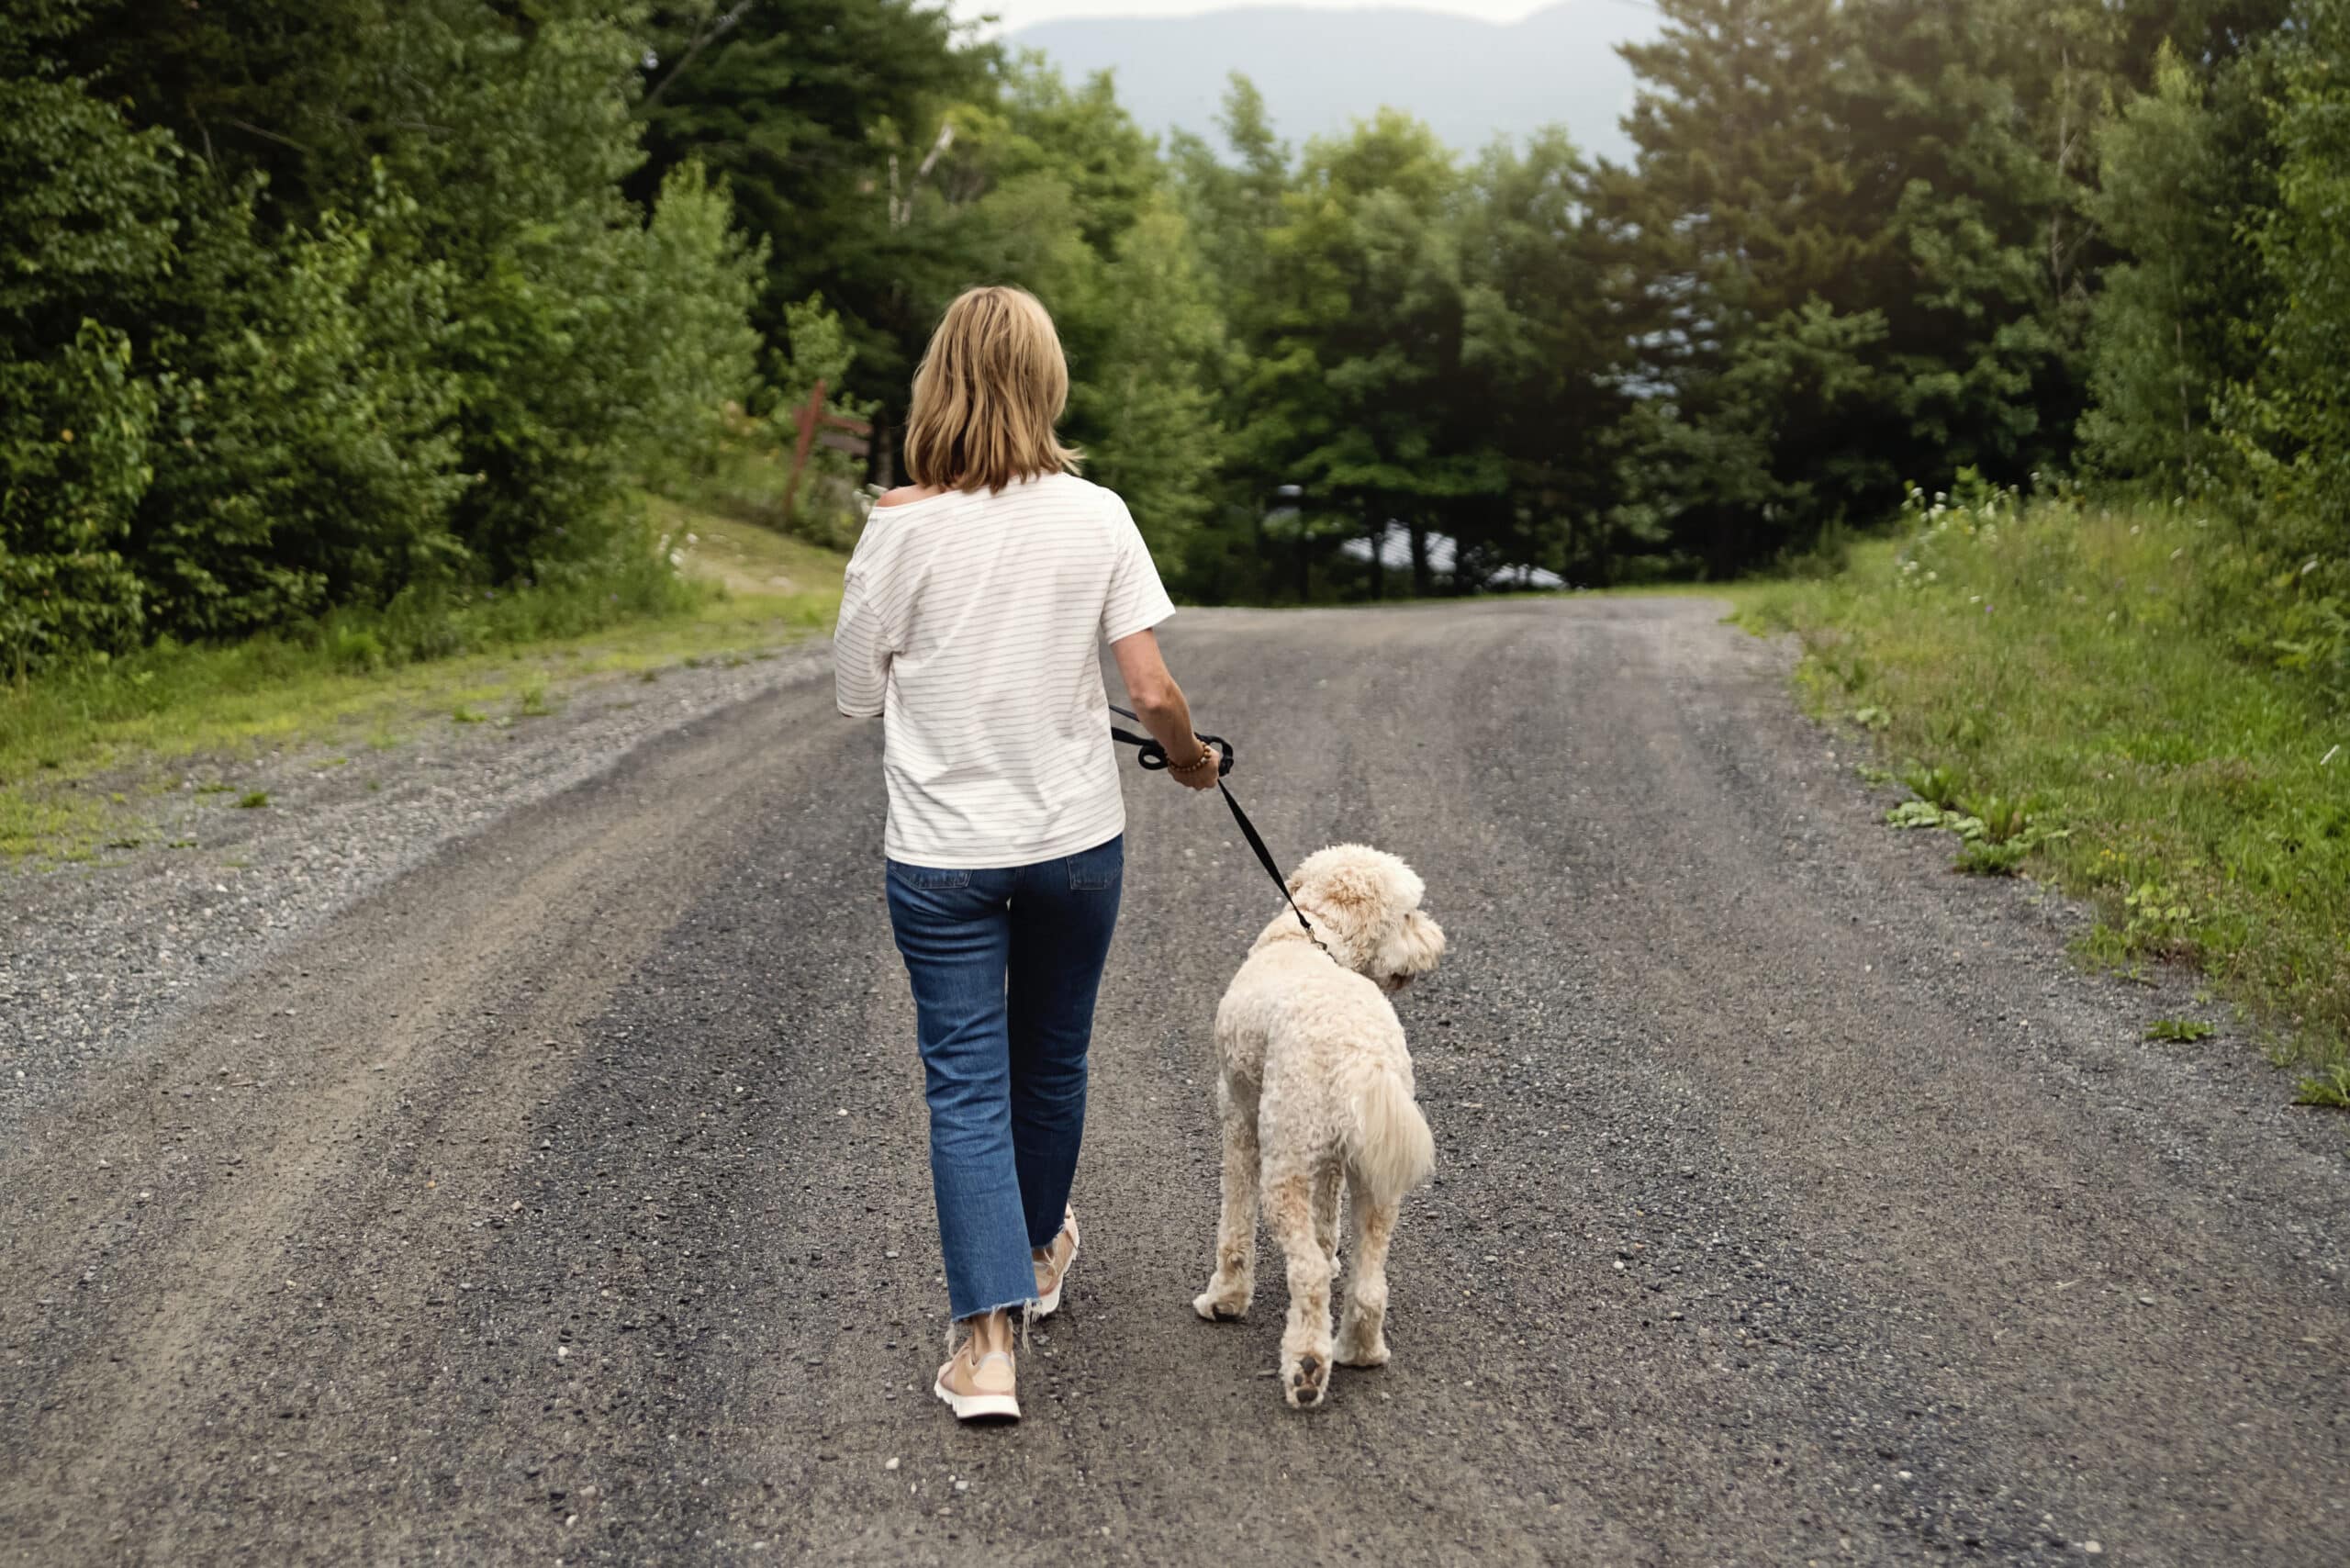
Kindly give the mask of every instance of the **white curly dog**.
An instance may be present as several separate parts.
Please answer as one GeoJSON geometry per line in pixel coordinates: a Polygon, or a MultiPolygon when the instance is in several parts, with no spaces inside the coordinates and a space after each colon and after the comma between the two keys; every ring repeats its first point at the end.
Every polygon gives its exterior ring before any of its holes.
{"type": "Polygon", "coordinates": [[[1213,1277],[1192,1305],[1208,1320],[1241,1318],[1252,1301],[1257,1215],[1260,1188],[1270,1230],[1286,1259],[1290,1303],[1280,1368],[1285,1396],[1292,1407],[1321,1403],[1334,1361],[1364,1368],[1387,1362],[1385,1261],[1401,1197],[1430,1176],[1435,1154],[1428,1126],[1414,1098],[1413,1070],[1402,1026],[1387,996],[1435,966],[1446,946],[1441,928],[1419,908],[1424,883],[1399,857],[1362,846],[1340,845],[1315,853],[1286,884],[1322,943],[1319,946],[1286,908],[1261,933],[1221,1002],[1215,1022],[1224,1152],[1221,1215],[1213,1277]],[[1342,1184],[1350,1192],[1356,1238],[1351,1282],[1334,1345],[1330,1323],[1342,1184]]]}

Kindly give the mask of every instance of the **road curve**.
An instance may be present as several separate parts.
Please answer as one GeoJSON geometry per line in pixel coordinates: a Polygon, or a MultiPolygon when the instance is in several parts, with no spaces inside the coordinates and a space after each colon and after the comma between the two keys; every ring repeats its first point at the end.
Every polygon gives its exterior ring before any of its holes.
{"type": "Polygon", "coordinates": [[[0,1148],[0,1563],[1754,1563],[1936,1561],[2339,1564],[2350,1534],[2350,1186],[2341,1119],[2298,1112],[2253,1052],[2140,1043],[2174,995],[2075,972],[2063,949],[2076,913],[2029,888],[1949,877],[1945,848],[1886,831],[1834,740],[1794,715],[1781,650],[1720,625],[1707,601],[1662,598],[1300,612],[1186,611],[1167,641],[1205,724],[1239,743],[1236,788],[1284,855],[1349,838],[1398,851],[1424,873],[1452,956],[1402,1003],[1439,1152],[1438,1183],[1407,1202],[1393,1260],[1392,1366],[1340,1374],[1324,1410],[1291,1413],[1270,1380],[1283,1295],[1273,1270],[1246,1325],[1194,1319],[1215,1213],[1207,1032],[1215,999],[1274,901],[1215,801],[1132,773],[1125,913],[1100,1008],[1091,1123],[1076,1194],[1087,1241],[1067,1303],[1024,1359],[1021,1427],[964,1431],[928,1395],[943,1312],[909,1002],[880,901],[878,729],[836,720],[814,679],[716,713],[461,841],[212,991],[28,1110],[0,1148]]]}

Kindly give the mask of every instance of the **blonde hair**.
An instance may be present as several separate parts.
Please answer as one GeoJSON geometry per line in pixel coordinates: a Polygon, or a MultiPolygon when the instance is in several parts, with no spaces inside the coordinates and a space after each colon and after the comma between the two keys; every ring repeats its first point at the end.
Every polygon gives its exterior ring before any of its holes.
{"type": "Polygon", "coordinates": [[[967,290],[948,307],[916,371],[902,449],[906,476],[912,483],[975,492],[983,487],[994,492],[1017,480],[1054,471],[1077,472],[1080,453],[1058,441],[1053,426],[1065,409],[1069,386],[1067,364],[1051,319],[1036,297],[1014,286],[983,286],[967,290]]]}

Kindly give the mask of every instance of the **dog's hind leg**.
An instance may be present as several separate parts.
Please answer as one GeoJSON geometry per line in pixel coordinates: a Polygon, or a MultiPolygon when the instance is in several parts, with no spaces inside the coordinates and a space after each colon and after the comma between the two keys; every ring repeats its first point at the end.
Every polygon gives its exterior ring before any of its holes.
{"type": "Polygon", "coordinates": [[[1340,1319],[1336,1350],[1337,1360],[1348,1366],[1373,1367],[1385,1364],[1391,1357],[1382,1334],[1387,1298],[1385,1261],[1398,1212],[1397,1203],[1371,1201],[1358,1183],[1353,1190],[1353,1214],[1356,1237],[1351,1280],[1340,1319]]]}
{"type": "Polygon", "coordinates": [[[1333,1161],[1319,1173],[1315,1183],[1315,1226],[1317,1241],[1335,1271],[1337,1267],[1337,1255],[1340,1238],[1340,1203],[1345,1185],[1344,1167],[1333,1161]]]}
{"type": "Polygon", "coordinates": [[[1267,1181],[1266,1204],[1270,1226],[1287,1263],[1290,1305],[1281,1346],[1281,1372],[1285,1398],[1292,1406],[1309,1407],[1320,1404],[1326,1393],[1333,1360],[1330,1322],[1331,1266],[1315,1226],[1315,1177],[1304,1171],[1288,1171],[1267,1181]]]}
{"type": "Polygon", "coordinates": [[[1240,1318],[1252,1301],[1259,1172],[1259,1150],[1257,1124],[1259,1087],[1220,1077],[1217,1093],[1223,1133],[1222,1204],[1214,1271],[1205,1291],[1192,1303],[1200,1316],[1213,1320],[1240,1318]]]}

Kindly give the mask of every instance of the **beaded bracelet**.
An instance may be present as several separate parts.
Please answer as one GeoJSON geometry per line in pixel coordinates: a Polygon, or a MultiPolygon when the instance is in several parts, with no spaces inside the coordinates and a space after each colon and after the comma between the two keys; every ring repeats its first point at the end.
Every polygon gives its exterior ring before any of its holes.
{"type": "Polygon", "coordinates": [[[1206,767],[1220,767],[1222,758],[1215,747],[1203,741],[1201,754],[1193,762],[1184,765],[1169,764],[1168,771],[1179,775],[1193,774],[1206,767]]]}

